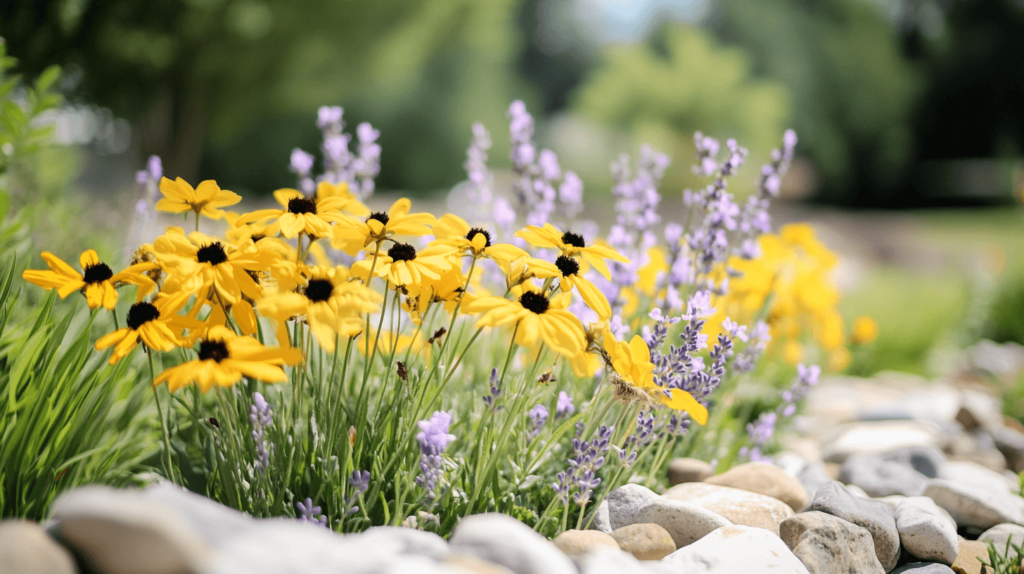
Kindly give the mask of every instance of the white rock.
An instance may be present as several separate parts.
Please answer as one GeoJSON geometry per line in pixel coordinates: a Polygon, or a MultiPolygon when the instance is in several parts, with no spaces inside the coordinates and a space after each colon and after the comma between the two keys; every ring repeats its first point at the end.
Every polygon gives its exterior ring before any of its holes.
{"type": "Polygon", "coordinates": [[[488,513],[465,517],[459,523],[449,542],[451,550],[472,556],[501,565],[518,574],[577,574],[576,567],[570,559],[542,536],[521,522],[504,514],[488,513]]]}
{"type": "Polygon", "coordinates": [[[684,483],[675,486],[666,491],[663,497],[697,505],[721,515],[734,524],[764,528],[778,535],[780,522],[794,514],[790,506],[778,499],[749,491],[706,483],[684,483]]]}
{"type": "Polygon", "coordinates": [[[950,461],[943,467],[942,478],[963,484],[978,486],[985,489],[1010,493],[1017,491],[1017,485],[1014,481],[999,473],[974,462],[966,461],[950,461]]]}
{"type": "Polygon", "coordinates": [[[1004,491],[987,489],[974,485],[964,484],[942,479],[931,480],[924,495],[933,499],[937,505],[946,510],[956,522],[959,527],[972,527],[986,529],[1002,523],[1021,523],[1024,519],[1024,499],[1004,491]]]}
{"type": "Polygon", "coordinates": [[[872,497],[860,487],[854,484],[847,484],[846,487],[849,492],[854,495],[860,498],[871,499],[872,497]]]}
{"type": "MultiPolygon", "coordinates": [[[[1024,546],[1024,527],[1016,524],[1004,523],[995,526],[987,530],[977,539],[984,542],[993,541],[996,550],[1001,554],[1004,554],[1007,548],[1007,541],[1014,545],[1020,546],[1024,546]]],[[[1011,545],[1009,552],[1013,555],[1014,551],[1011,545]]]]}
{"type": "Polygon", "coordinates": [[[895,515],[897,528],[903,548],[918,559],[940,562],[949,565],[956,559],[958,552],[958,541],[956,524],[942,508],[938,507],[932,499],[927,497],[908,497],[897,506],[895,515]]]}
{"type": "Polygon", "coordinates": [[[607,500],[602,500],[598,507],[590,513],[584,522],[588,529],[597,530],[609,534],[614,530],[610,525],[609,508],[607,500]]]}
{"type": "Polygon", "coordinates": [[[659,497],[638,512],[633,523],[652,523],[660,525],[668,531],[678,548],[688,545],[702,538],[718,528],[733,525],[730,521],[718,514],[694,504],[659,497]]]}
{"type": "Polygon", "coordinates": [[[774,574],[808,574],[806,567],[787,547],[779,537],[766,530],[754,527],[732,525],[720,528],[696,542],[678,550],[666,557],[663,561],[671,564],[675,572],[690,574],[748,574],[752,572],[770,572],[774,574]]]}
{"type": "Polygon", "coordinates": [[[345,537],[346,541],[361,544],[367,544],[379,548],[381,552],[398,555],[402,554],[420,556],[439,561],[444,559],[450,553],[448,545],[439,535],[430,532],[408,528],[385,526],[376,526],[358,534],[352,534],[345,537]]]}
{"type": "Polygon", "coordinates": [[[890,496],[879,497],[873,499],[878,501],[883,502],[889,505],[895,510],[902,501],[908,498],[908,497],[901,495],[888,495],[890,496]]]}
{"type": "Polygon", "coordinates": [[[3,571],[18,574],[76,574],[78,569],[70,552],[61,546],[49,536],[39,524],[23,520],[9,519],[0,522],[0,562],[3,566],[3,571]]]}
{"type": "Polygon", "coordinates": [[[629,553],[610,548],[600,547],[595,548],[577,558],[577,563],[582,574],[675,574],[673,570],[661,562],[643,562],[638,560],[629,553]]]}
{"type": "Polygon", "coordinates": [[[608,511],[608,523],[611,529],[610,531],[639,522],[635,519],[639,513],[653,501],[660,499],[659,495],[646,487],[636,484],[626,484],[609,493],[605,499],[608,511]]]}
{"type": "Polygon", "coordinates": [[[941,440],[937,427],[929,423],[918,421],[867,421],[845,425],[832,432],[823,440],[822,457],[826,462],[841,463],[852,454],[880,454],[897,448],[920,446],[936,448],[940,446],[941,440]]]}

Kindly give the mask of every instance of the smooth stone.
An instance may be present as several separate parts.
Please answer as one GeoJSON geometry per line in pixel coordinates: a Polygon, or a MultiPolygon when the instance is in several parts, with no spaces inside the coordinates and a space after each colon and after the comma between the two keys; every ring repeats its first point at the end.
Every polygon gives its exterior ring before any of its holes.
{"type": "Polygon", "coordinates": [[[786,546],[779,537],[761,528],[733,525],[717,529],[701,539],[673,553],[664,559],[676,572],[690,574],[706,573],[721,574],[748,574],[752,572],[771,572],[775,574],[809,574],[807,568],[786,546]]]}
{"type": "Polygon", "coordinates": [[[611,533],[613,529],[610,524],[609,512],[609,508],[607,500],[603,500],[597,507],[588,514],[584,521],[588,529],[600,531],[606,533],[611,533]]]}
{"type": "Polygon", "coordinates": [[[873,499],[885,503],[890,506],[895,510],[902,501],[908,498],[908,497],[901,495],[892,495],[888,496],[875,498],[873,499]]]}
{"type": "MultiPolygon", "coordinates": [[[[810,495],[807,500],[809,504],[810,500],[820,487],[831,482],[838,477],[838,465],[832,465],[837,467],[835,476],[830,475],[824,464],[818,464],[810,463],[801,468],[796,477],[804,487],[806,493],[810,495]]],[[[803,510],[803,508],[793,509],[798,511],[803,510]]]]}
{"type": "Polygon", "coordinates": [[[904,549],[918,559],[951,564],[956,558],[958,551],[958,542],[956,525],[946,512],[936,505],[932,499],[925,497],[910,497],[903,501],[897,508],[895,513],[897,529],[904,549]]]}
{"type": "Polygon", "coordinates": [[[916,562],[906,564],[898,567],[890,572],[890,574],[953,574],[954,571],[947,565],[939,563],[934,563],[916,562]]]}
{"type": "Polygon", "coordinates": [[[0,522],[0,565],[3,565],[3,571],[15,574],[76,574],[78,570],[71,554],[51,538],[40,525],[34,522],[13,519],[0,522]]]}
{"type": "Polygon", "coordinates": [[[997,449],[1004,455],[1008,469],[1018,474],[1024,470],[1024,433],[1018,430],[1005,427],[999,427],[995,428],[989,428],[985,431],[992,437],[997,449]]]}
{"type": "Polygon", "coordinates": [[[868,499],[873,498],[868,494],[863,489],[856,485],[852,484],[848,484],[844,486],[846,486],[848,491],[855,496],[859,498],[868,499]]]}
{"type": "Polygon", "coordinates": [[[449,541],[451,550],[466,554],[504,566],[516,574],[576,574],[577,570],[573,562],[554,545],[528,526],[517,520],[506,515],[497,513],[487,513],[464,517],[459,523],[449,541]]]}
{"type": "MultiPolygon", "coordinates": [[[[183,574],[203,571],[214,554],[210,544],[176,506],[157,501],[137,490],[122,490],[98,486],[87,486],[72,490],[58,497],[52,505],[50,533],[63,544],[78,554],[95,570],[108,574],[183,574]]],[[[224,533],[217,540],[223,540],[224,533]]]]}
{"type": "Polygon", "coordinates": [[[639,560],[660,560],[676,550],[675,542],[669,532],[660,525],[651,523],[641,523],[623,527],[615,530],[610,535],[618,544],[619,548],[629,553],[639,560]]]}
{"type": "Polygon", "coordinates": [[[699,459],[687,458],[676,458],[669,463],[668,470],[668,477],[669,485],[674,485],[689,482],[700,482],[713,475],[714,471],[713,467],[708,463],[699,459]]]}
{"type": "Polygon", "coordinates": [[[410,528],[387,526],[375,526],[361,533],[346,535],[346,541],[372,545],[390,554],[404,554],[421,556],[437,560],[443,560],[450,552],[447,542],[435,533],[410,528]]]}
{"type": "MultiPolygon", "coordinates": [[[[995,548],[1001,555],[1005,555],[1008,541],[1012,544],[1020,546],[1024,546],[1024,527],[1016,524],[1008,523],[1004,523],[995,526],[987,530],[979,536],[978,541],[986,542],[993,541],[995,548]]],[[[1014,550],[1011,546],[1009,552],[1013,554],[1014,550]]]]}
{"type": "Polygon", "coordinates": [[[666,498],[659,497],[641,510],[637,515],[634,523],[653,523],[662,526],[672,537],[677,548],[684,547],[702,538],[718,528],[731,525],[729,520],[716,513],[696,505],[666,498]]]}
{"type": "Polygon", "coordinates": [[[820,511],[841,518],[868,530],[872,537],[875,554],[883,569],[887,572],[895,566],[900,552],[900,541],[895,521],[895,512],[891,507],[884,503],[868,499],[859,499],[841,484],[837,482],[833,482],[820,488],[807,509],[820,511]]]}
{"type": "Polygon", "coordinates": [[[158,502],[171,507],[188,522],[192,530],[215,548],[221,541],[232,538],[247,529],[256,527],[261,522],[241,512],[218,503],[207,497],[190,491],[167,481],[162,481],[137,492],[146,499],[158,502]]]}
{"type": "Polygon", "coordinates": [[[1002,426],[1002,407],[999,399],[985,393],[972,389],[963,389],[961,393],[961,407],[956,416],[956,420],[968,431],[981,427],[997,427],[1002,426]]]}
{"type": "Polygon", "coordinates": [[[595,530],[573,530],[567,530],[558,535],[552,542],[557,548],[570,557],[574,557],[584,553],[597,546],[607,546],[615,549],[619,549],[619,545],[613,537],[606,533],[595,530]]]}
{"type": "Polygon", "coordinates": [[[637,519],[638,514],[653,501],[660,499],[659,495],[646,487],[635,484],[626,484],[614,490],[606,496],[608,519],[608,533],[620,527],[644,521],[637,519]]]}
{"type": "Polygon", "coordinates": [[[939,478],[946,463],[946,458],[942,451],[936,448],[922,447],[905,447],[883,453],[879,456],[884,460],[900,463],[909,467],[928,478],[939,478]]]}
{"type": "Polygon", "coordinates": [[[987,433],[981,431],[972,433],[962,432],[949,438],[943,448],[949,461],[966,461],[973,462],[997,472],[1003,472],[1007,467],[1007,462],[1005,457],[996,447],[994,439],[987,433]]]}
{"type": "Polygon", "coordinates": [[[811,574],[846,574],[851,572],[866,574],[885,574],[874,552],[874,544],[870,534],[866,529],[830,514],[816,511],[810,511],[797,514],[784,520],[779,528],[782,540],[803,563],[811,574]]]}
{"type": "Polygon", "coordinates": [[[971,527],[982,529],[987,529],[1002,523],[1020,523],[1024,517],[1024,500],[1017,496],[1004,491],[986,489],[975,485],[965,484],[942,479],[933,479],[924,493],[950,514],[960,528],[971,527]]]}
{"type": "Polygon", "coordinates": [[[963,484],[977,486],[989,490],[1013,493],[1018,490],[1019,485],[1002,474],[976,463],[967,461],[952,461],[946,465],[942,478],[963,484]]]}
{"type": "Polygon", "coordinates": [[[928,478],[910,467],[899,462],[887,460],[878,455],[866,454],[856,454],[847,458],[840,471],[839,481],[858,486],[872,497],[882,497],[896,494],[908,496],[918,496],[923,493],[927,485],[928,478]]]}
{"type": "Polygon", "coordinates": [[[582,574],[652,574],[656,572],[668,574],[668,569],[657,570],[661,563],[641,562],[629,553],[606,547],[596,547],[589,552],[580,556],[576,560],[582,574]]]}
{"type": "Polygon", "coordinates": [[[510,570],[502,566],[481,560],[475,557],[458,554],[449,554],[442,563],[446,569],[451,574],[513,574],[510,570]]]}
{"type": "Polygon", "coordinates": [[[674,486],[664,493],[663,497],[697,505],[723,516],[734,524],[764,528],[778,535],[780,522],[793,514],[792,509],[785,503],[778,499],[749,491],[706,483],[685,483],[674,486]]]}
{"type": "Polygon", "coordinates": [[[708,478],[705,482],[716,485],[729,487],[745,490],[778,499],[790,506],[795,512],[804,508],[809,502],[809,496],[801,481],[788,474],[782,469],[773,465],[762,463],[753,462],[737,466],[722,474],[708,478]]]}
{"type": "Polygon", "coordinates": [[[960,540],[958,554],[950,568],[957,574],[993,574],[990,568],[984,567],[978,559],[980,558],[988,562],[988,545],[984,542],[960,540]]]}
{"type": "Polygon", "coordinates": [[[823,461],[841,463],[854,454],[880,454],[894,449],[910,447],[925,447],[938,448],[941,442],[936,425],[918,421],[879,421],[875,422],[859,422],[839,427],[823,440],[822,449],[823,461]]]}

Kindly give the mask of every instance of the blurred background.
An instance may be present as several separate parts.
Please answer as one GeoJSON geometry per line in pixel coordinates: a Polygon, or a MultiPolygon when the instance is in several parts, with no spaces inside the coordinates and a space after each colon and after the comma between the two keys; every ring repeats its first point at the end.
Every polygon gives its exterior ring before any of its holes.
{"type": "Polygon", "coordinates": [[[873,315],[882,331],[871,355],[854,363],[854,372],[898,369],[921,373],[937,373],[960,357],[952,352],[988,338],[1001,342],[1024,341],[1024,258],[1021,209],[1013,200],[1021,184],[1024,117],[1024,1],[1008,0],[379,0],[373,2],[341,0],[6,0],[0,4],[0,33],[27,78],[55,63],[64,68],[59,87],[66,103],[47,113],[60,146],[44,151],[36,179],[11,200],[30,205],[44,196],[76,194],[66,214],[83,225],[64,231],[71,242],[95,229],[122,238],[138,192],[133,175],[152,153],[163,157],[164,173],[194,182],[207,178],[251,198],[296,183],[288,159],[294,147],[317,153],[322,138],[315,119],[319,105],[342,105],[350,129],[364,120],[380,130],[383,152],[377,188],[438,202],[466,176],[463,167],[474,121],[481,121],[492,134],[491,168],[508,168],[508,103],[521,98],[537,120],[537,140],[584,180],[589,216],[608,220],[611,160],[646,143],[674,159],[663,185],[665,220],[671,220],[683,188],[698,184],[691,172],[694,131],[737,140],[752,152],[734,190],[741,196],[752,188],[760,165],[790,126],[800,135],[797,157],[773,211],[776,222],[810,221],[843,262],[837,272],[847,316],[873,315]]]}

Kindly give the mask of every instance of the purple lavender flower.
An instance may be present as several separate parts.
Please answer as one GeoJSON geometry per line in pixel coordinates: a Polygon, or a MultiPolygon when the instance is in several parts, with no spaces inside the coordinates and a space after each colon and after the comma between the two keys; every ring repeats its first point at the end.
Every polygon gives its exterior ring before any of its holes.
{"type": "Polygon", "coordinates": [[[759,321],[748,336],[748,343],[744,349],[738,354],[734,363],[734,368],[740,373],[753,371],[771,339],[769,326],[763,321],[759,321]]]}
{"type": "Polygon", "coordinates": [[[436,500],[438,483],[443,476],[442,460],[441,455],[451,441],[456,440],[455,436],[449,433],[451,417],[448,413],[441,411],[435,411],[429,420],[421,421],[417,423],[421,431],[416,437],[420,444],[421,451],[420,464],[421,474],[416,478],[416,482],[424,491],[425,503],[429,509],[436,500]]]}
{"type": "Polygon", "coordinates": [[[299,186],[302,191],[306,193],[310,193],[314,190],[315,186],[313,179],[309,176],[314,164],[314,157],[310,154],[296,147],[292,152],[290,160],[290,170],[296,174],[299,180],[299,186]]]}
{"type": "Polygon", "coordinates": [[[552,486],[560,500],[567,504],[570,491],[575,503],[582,506],[588,503],[593,489],[600,485],[601,481],[596,475],[605,462],[605,455],[611,448],[611,438],[615,427],[601,426],[598,432],[598,436],[589,441],[582,440],[583,424],[577,424],[577,435],[573,440],[573,455],[568,460],[569,469],[557,475],[557,481],[552,486]]]}
{"type": "Polygon", "coordinates": [[[806,398],[813,386],[817,385],[821,370],[819,366],[815,365],[807,366],[799,364],[797,377],[789,389],[779,393],[783,401],[774,411],[763,412],[755,422],[746,425],[751,445],[740,450],[740,454],[755,462],[771,462],[771,457],[764,454],[762,450],[765,444],[769,442],[774,434],[775,428],[780,419],[785,419],[793,416],[796,412],[798,404],[806,398]]]}
{"type": "Polygon", "coordinates": [[[144,187],[145,196],[136,203],[136,208],[130,224],[124,254],[126,260],[131,261],[137,247],[153,241],[160,231],[153,231],[160,228],[156,223],[157,214],[155,208],[159,192],[159,182],[163,175],[162,163],[159,156],[153,155],[148,158],[146,169],[136,172],[136,182],[144,187]]]}
{"type": "Polygon", "coordinates": [[[344,504],[346,509],[345,514],[348,515],[358,512],[359,508],[356,504],[359,498],[368,488],[371,475],[368,471],[354,470],[348,481],[350,489],[344,500],[344,504]]]}
{"type": "Polygon", "coordinates": [[[299,521],[315,524],[327,528],[327,517],[321,514],[321,506],[313,506],[313,502],[310,498],[306,498],[304,502],[297,502],[296,507],[300,515],[299,521]]]}
{"type": "Polygon", "coordinates": [[[539,435],[549,416],[549,412],[547,408],[540,404],[536,404],[527,414],[532,426],[526,433],[527,443],[529,443],[539,435]]]}
{"type": "Polygon", "coordinates": [[[497,368],[492,368],[490,376],[490,394],[483,397],[483,401],[493,413],[499,411],[502,407],[496,404],[502,393],[502,391],[499,386],[499,377],[497,368]]]}
{"type": "Polygon", "coordinates": [[[274,445],[265,439],[265,429],[273,425],[273,411],[261,393],[255,391],[252,405],[250,407],[249,421],[252,427],[251,436],[256,446],[257,457],[255,463],[257,470],[261,473],[269,467],[270,457],[274,450],[274,445]]]}
{"type": "Polygon", "coordinates": [[[560,391],[557,398],[556,411],[556,418],[561,418],[572,415],[576,410],[573,404],[573,398],[564,391],[560,391]]]}

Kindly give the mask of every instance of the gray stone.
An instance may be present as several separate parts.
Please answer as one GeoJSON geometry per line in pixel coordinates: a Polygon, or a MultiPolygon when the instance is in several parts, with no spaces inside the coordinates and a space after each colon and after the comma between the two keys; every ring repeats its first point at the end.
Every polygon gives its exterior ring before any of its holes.
{"type": "Polygon", "coordinates": [[[989,427],[994,428],[1002,426],[1002,407],[998,399],[986,393],[972,389],[963,389],[961,393],[961,408],[955,419],[968,431],[981,427],[989,427]]]}
{"type": "Polygon", "coordinates": [[[833,481],[833,477],[826,471],[825,466],[820,464],[808,463],[797,472],[796,477],[804,487],[806,492],[812,497],[820,487],[833,481]]]}
{"type": "MultiPolygon", "coordinates": [[[[979,536],[978,540],[986,542],[993,541],[996,550],[1001,554],[1005,554],[1007,549],[1007,542],[1019,546],[1024,546],[1024,527],[1016,524],[1008,523],[1004,523],[995,526],[987,530],[979,536]]],[[[1014,551],[1011,545],[1009,552],[1012,554],[1014,551]]]]}
{"type": "Polygon", "coordinates": [[[712,466],[708,463],[699,459],[687,458],[676,458],[669,463],[668,470],[668,479],[670,485],[674,485],[689,482],[700,482],[713,475],[714,471],[712,466]]]}
{"type": "Polygon", "coordinates": [[[732,525],[730,521],[718,514],[696,505],[660,497],[646,505],[636,516],[634,523],[653,523],[662,526],[672,537],[678,549],[698,540],[720,527],[732,525]]]}
{"type": "Polygon", "coordinates": [[[121,491],[125,492],[136,492],[142,497],[174,508],[177,513],[188,522],[190,528],[215,548],[222,541],[233,537],[250,528],[256,527],[260,522],[243,513],[225,506],[207,497],[190,491],[166,481],[162,481],[139,491],[121,491]]]}
{"type": "Polygon", "coordinates": [[[449,543],[452,550],[504,566],[516,574],[576,574],[577,570],[572,561],[541,535],[526,525],[504,514],[488,513],[469,516],[462,519],[456,528],[449,543]]]}
{"type": "Polygon", "coordinates": [[[840,518],[819,511],[808,511],[793,516],[783,521],[780,527],[781,539],[803,563],[811,574],[846,574],[852,572],[860,574],[885,574],[874,552],[874,545],[870,533],[865,529],[840,518]]]}
{"type": "Polygon", "coordinates": [[[867,494],[873,497],[880,497],[898,494],[908,496],[918,496],[923,493],[927,485],[928,478],[910,467],[899,462],[886,460],[879,455],[865,454],[856,454],[847,458],[840,471],[840,481],[861,487],[867,494]]]}
{"type": "Polygon", "coordinates": [[[775,574],[808,574],[807,568],[786,546],[779,537],[763,529],[752,527],[732,525],[717,529],[701,539],[675,552],[664,559],[676,572],[690,574],[747,574],[751,572],[771,572],[775,574]]]}
{"type": "Polygon", "coordinates": [[[947,565],[939,563],[914,562],[906,564],[898,567],[890,572],[890,574],[954,574],[954,571],[947,565]]]}
{"type": "Polygon", "coordinates": [[[987,489],[983,487],[940,479],[933,479],[924,493],[950,514],[960,528],[971,527],[981,529],[987,529],[1006,522],[1020,523],[1024,517],[1024,500],[1017,496],[1004,491],[987,489]]]}
{"type": "Polygon", "coordinates": [[[734,467],[725,473],[708,478],[705,482],[716,485],[729,487],[745,490],[778,499],[790,506],[795,512],[804,508],[809,500],[808,493],[799,480],[788,474],[782,469],[773,465],[755,462],[751,462],[734,467]]]}
{"type": "Polygon", "coordinates": [[[880,497],[873,499],[885,503],[891,506],[895,510],[902,501],[908,498],[908,497],[901,495],[889,495],[891,496],[880,497]]]}
{"type": "Polygon", "coordinates": [[[607,502],[608,522],[609,532],[618,528],[643,521],[637,519],[639,512],[660,496],[644,486],[633,484],[626,484],[614,490],[608,494],[605,500],[607,502]]]}
{"type": "Polygon", "coordinates": [[[854,454],[879,454],[895,449],[909,447],[924,447],[939,448],[941,441],[936,425],[917,421],[880,421],[876,422],[859,422],[839,427],[823,440],[822,449],[823,461],[841,463],[854,454]]]}
{"type": "Polygon", "coordinates": [[[585,553],[598,546],[606,546],[618,550],[619,547],[615,539],[608,534],[594,530],[579,530],[571,529],[563,532],[556,537],[552,542],[557,548],[570,557],[575,557],[585,553]]]}
{"type": "Polygon", "coordinates": [[[388,554],[421,556],[435,560],[443,560],[450,552],[447,542],[438,535],[431,532],[409,528],[386,526],[376,526],[358,534],[352,534],[345,537],[346,541],[373,546],[388,554]]]}
{"type": "Polygon", "coordinates": [[[178,507],[154,500],[137,490],[121,490],[97,486],[87,486],[70,491],[59,497],[51,507],[52,521],[50,532],[66,546],[80,555],[93,569],[109,574],[181,574],[202,571],[212,558],[213,550],[210,544],[179,511],[178,507]]]}
{"type": "Polygon", "coordinates": [[[71,554],[47,535],[43,528],[36,523],[22,520],[5,520],[0,523],[0,565],[3,565],[3,571],[13,574],[76,574],[77,568],[71,554]]]}
{"type": "Polygon", "coordinates": [[[1006,460],[1007,466],[1013,472],[1018,473],[1024,471],[1024,434],[1019,431],[1005,427],[988,428],[986,431],[992,437],[996,447],[1004,456],[1006,460]]]}
{"type": "Polygon", "coordinates": [[[965,461],[951,461],[945,466],[942,478],[962,484],[977,486],[989,490],[1001,492],[1017,492],[1019,486],[1015,481],[1000,473],[973,462],[965,461]]]}
{"type": "Polygon", "coordinates": [[[908,447],[888,451],[879,456],[884,460],[900,463],[909,467],[928,478],[939,478],[946,463],[946,457],[939,449],[926,447],[908,447]]]}
{"type": "Polygon", "coordinates": [[[663,497],[697,505],[723,516],[734,524],[764,528],[778,535],[780,522],[793,514],[792,509],[785,503],[778,499],[749,491],[706,483],[684,483],[675,486],[666,491],[663,497]]]}
{"type": "Polygon", "coordinates": [[[809,510],[816,510],[841,518],[868,530],[873,540],[875,554],[884,570],[888,572],[895,566],[900,553],[900,541],[895,521],[894,511],[888,504],[868,499],[860,499],[853,495],[841,483],[833,482],[819,488],[809,506],[809,510]]]}
{"type": "Polygon", "coordinates": [[[910,497],[900,503],[896,510],[896,523],[903,549],[919,559],[952,564],[956,558],[958,551],[958,542],[956,524],[932,499],[925,497],[910,497]]]}
{"type": "Polygon", "coordinates": [[[617,542],[620,549],[629,553],[639,560],[660,560],[676,550],[675,542],[670,533],[659,525],[650,523],[641,523],[619,528],[611,533],[611,537],[617,542]]]}
{"type": "Polygon", "coordinates": [[[609,506],[607,500],[603,500],[598,506],[588,514],[584,521],[588,529],[600,531],[606,533],[611,533],[613,529],[610,524],[609,511],[609,506]]]}
{"type": "Polygon", "coordinates": [[[950,435],[943,447],[949,461],[970,461],[997,472],[1001,472],[1007,468],[1007,462],[1005,456],[997,449],[994,441],[991,436],[983,431],[970,432],[962,432],[958,434],[950,435]]]}

